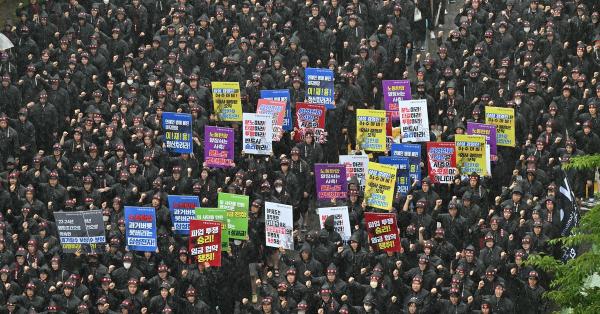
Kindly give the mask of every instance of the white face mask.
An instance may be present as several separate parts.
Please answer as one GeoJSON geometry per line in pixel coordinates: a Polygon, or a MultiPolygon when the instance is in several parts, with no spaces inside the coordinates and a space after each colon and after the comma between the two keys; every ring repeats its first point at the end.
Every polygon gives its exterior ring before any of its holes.
{"type": "Polygon", "coordinates": [[[103,0],[103,2],[106,6],[109,2],[109,0],[103,0]]]}
{"type": "Polygon", "coordinates": [[[149,83],[148,83],[150,87],[154,87],[155,86],[155,82],[153,81],[149,81],[149,83]]]}
{"type": "Polygon", "coordinates": [[[516,99],[514,100],[517,105],[521,104],[522,102],[523,101],[519,98],[520,99],[516,99]]]}
{"type": "Polygon", "coordinates": [[[129,269],[131,267],[131,263],[129,262],[125,262],[124,261],[123,266],[125,269],[129,269]]]}
{"type": "Polygon", "coordinates": [[[133,79],[127,79],[127,84],[129,85],[133,84],[134,80],[133,82],[133,79]]]}
{"type": "Polygon", "coordinates": [[[530,27],[525,27],[524,30],[527,34],[530,30],[530,27]]]}
{"type": "Polygon", "coordinates": [[[365,311],[368,312],[370,312],[372,308],[372,305],[366,305],[366,304],[363,306],[365,311]]]}
{"type": "Polygon", "coordinates": [[[374,289],[377,288],[378,284],[378,282],[376,281],[371,281],[370,283],[370,287],[374,289]]]}
{"type": "Polygon", "coordinates": [[[103,220],[104,222],[108,222],[110,217],[108,216],[103,216],[103,220]]]}
{"type": "Polygon", "coordinates": [[[181,84],[182,80],[180,79],[175,79],[175,83],[177,84],[181,84]]]}
{"type": "Polygon", "coordinates": [[[306,312],[302,310],[297,312],[299,314],[306,314],[306,312]]]}
{"type": "Polygon", "coordinates": [[[240,240],[236,240],[238,239],[234,240],[234,244],[237,245],[239,245],[243,242],[240,240]]]}
{"type": "Polygon", "coordinates": [[[281,193],[282,191],[282,187],[277,187],[274,189],[278,192],[276,193],[281,193]]]}

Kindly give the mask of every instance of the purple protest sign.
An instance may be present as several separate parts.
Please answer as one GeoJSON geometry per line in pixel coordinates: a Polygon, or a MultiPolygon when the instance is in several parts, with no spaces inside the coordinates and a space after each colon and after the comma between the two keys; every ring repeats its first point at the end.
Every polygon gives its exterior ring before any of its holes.
{"type": "Polygon", "coordinates": [[[490,152],[490,157],[492,161],[495,161],[497,157],[497,141],[496,134],[497,130],[495,125],[485,124],[481,123],[467,122],[467,135],[482,135],[486,137],[486,142],[489,146],[490,152]]]}
{"type": "Polygon", "coordinates": [[[412,100],[410,80],[383,80],[382,83],[383,94],[384,100],[385,110],[389,113],[389,117],[391,117],[392,121],[399,121],[399,109],[398,102],[404,100],[412,100]]]}
{"type": "Polygon", "coordinates": [[[234,133],[233,129],[213,126],[205,126],[204,155],[204,159],[208,167],[215,167],[220,168],[231,167],[234,161],[234,133]]]}
{"type": "Polygon", "coordinates": [[[345,165],[335,164],[315,164],[314,169],[315,169],[315,173],[317,196],[319,200],[346,199],[347,195],[346,170],[345,165]]]}

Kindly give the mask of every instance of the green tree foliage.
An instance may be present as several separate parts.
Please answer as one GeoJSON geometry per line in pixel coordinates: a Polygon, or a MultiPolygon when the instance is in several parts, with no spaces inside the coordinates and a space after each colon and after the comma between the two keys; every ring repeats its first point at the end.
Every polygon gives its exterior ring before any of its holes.
{"type": "MultiPolygon", "coordinates": [[[[583,216],[578,227],[573,229],[572,235],[552,240],[551,243],[557,243],[563,246],[578,248],[578,254],[576,258],[569,260],[565,263],[547,255],[531,255],[526,263],[543,270],[551,275],[552,279],[546,295],[559,309],[575,313],[600,313],[600,285],[596,282],[600,271],[600,205],[596,205],[583,216]]],[[[584,171],[592,171],[600,166],[600,155],[589,155],[574,158],[563,168],[573,168],[584,171]]]]}

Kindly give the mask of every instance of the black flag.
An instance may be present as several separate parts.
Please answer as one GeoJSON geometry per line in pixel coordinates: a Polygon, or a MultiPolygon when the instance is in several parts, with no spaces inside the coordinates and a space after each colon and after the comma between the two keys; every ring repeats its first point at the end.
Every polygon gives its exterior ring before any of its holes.
{"type": "MultiPolygon", "coordinates": [[[[562,175],[560,182],[560,186],[558,196],[558,204],[562,212],[562,225],[561,236],[568,236],[572,234],[572,228],[579,226],[580,212],[578,204],[576,202],[575,196],[571,188],[567,174],[563,171],[561,171],[562,175]]],[[[577,256],[576,248],[572,247],[565,247],[563,253],[562,260],[566,261],[577,256]]]]}

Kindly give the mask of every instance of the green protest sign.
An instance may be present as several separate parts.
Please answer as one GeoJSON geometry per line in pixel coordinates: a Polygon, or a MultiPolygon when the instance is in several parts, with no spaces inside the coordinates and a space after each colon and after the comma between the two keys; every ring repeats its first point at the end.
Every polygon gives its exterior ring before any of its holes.
{"type": "Polygon", "coordinates": [[[227,210],[226,214],[228,222],[229,237],[233,239],[244,240],[248,240],[248,219],[249,197],[245,195],[232,194],[228,193],[218,193],[218,207],[227,210]]]}

